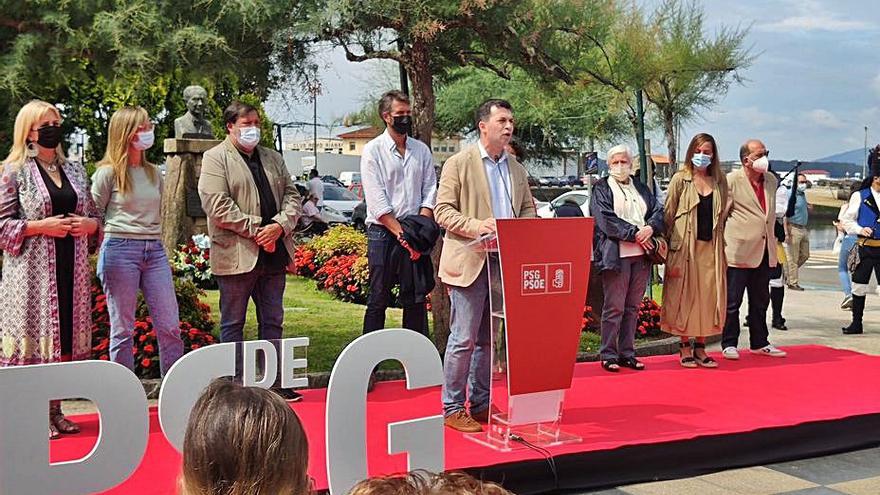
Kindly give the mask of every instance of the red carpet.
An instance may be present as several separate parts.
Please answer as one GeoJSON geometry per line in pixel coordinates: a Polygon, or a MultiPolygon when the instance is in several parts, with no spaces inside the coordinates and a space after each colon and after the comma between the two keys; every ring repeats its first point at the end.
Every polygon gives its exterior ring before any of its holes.
{"type": "MultiPolygon", "coordinates": [[[[828,424],[832,427],[843,423],[822,423],[860,417],[880,418],[880,357],[816,346],[788,347],[789,358],[779,359],[744,354],[739,362],[723,361],[717,370],[682,369],[673,355],[646,359],[647,372],[623,371],[617,375],[604,372],[595,362],[577,365],[573,387],[567,394],[564,421],[567,430],[583,437],[584,443],[551,449],[554,456],[574,462],[579,457],[565,454],[596,455],[639,447],[698,444],[686,441],[697,438],[731,438],[759,430],[785,431],[801,425],[828,424]]],[[[405,391],[403,382],[380,383],[369,397],[368,407],[370,466],[371,474],[399,472],[405,469],[405,456],[385,456],[387,423],[440,412],[439,388],[415,393],[405,391]]],[[[174,494],[181,459],[163,438],[153,409],[151,416],[150,442],[143,463],[128,481],[105,494],[174,494]]],[[[447,469],[482,468],[503,472],[504,464],[547,468],[542,457],[528,450],[502,454],[482,447],[447,429],[447,469]]],[[[327,488],[324,460],[324,389],[304,391],[305,401],[293,405],[306,427],[310,442],[310,472],[319,488],[327,488]]],[[[52,461],[69,460],[84,456],[94,444],[98,426],[96,415],[79,417],[84,433],[52,442],[52,461]]],[[[855,444],[835,443],[834,435],[824,435],[827,449],[855,448],[855,444]]],[[[747,451],[730,458],[731,463],[745,464],[751,461],[747,451]]],[[[858,442],[872,442],[875,428],[858,442]]],[[[797,441],[785,445],[789,452],[797,452],[797,441]]],[[[641,460],[629,457],[630,467],[641,460]]],[[[605,478],[602,483],[614,483],[617,479],[605,478]]],[[[505,392],[498,385],[496,398],[505,392]]],[[[583,464],[571,464],[583,471],[583,464]]]]}

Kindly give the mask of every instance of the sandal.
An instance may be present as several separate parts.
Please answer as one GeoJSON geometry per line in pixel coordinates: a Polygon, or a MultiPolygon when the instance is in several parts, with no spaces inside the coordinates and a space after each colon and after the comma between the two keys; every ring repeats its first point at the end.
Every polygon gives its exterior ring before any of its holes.
{"type": "Polygon", "coordinates": [[[645,369],[645,365],[634,357],[625,358],[620,361],[620,365],[624,367],[632,369],[632,370],[641,371],[645,369]]]}
{"type": "Polygon", "coordinates": [[[695,342],[693,347],[694,347],[695,360],[696,364],[702,367],[707,368],[718,368],[718,363],[711,357],[705,353],[706,343],[699,343],[695,342]],[[705,357],[701,358],[695,355],[698,349],[703,350],[705,357]]]}
{"type": "Polygon", "coordinates": [[[50,405],[49,415],[50,425],[54,426],[59,433],[64,434],[75,434],[80,432],[80,427],[74,422],[66,418],[62,412],[60,403],[54,403],[50,405]]]}
{"type": "Polygon", "coordinates": [[[51,442],[51,440],[56,440],[60,438],[61,438],[61,434],[57,427],[53,424],[51,420],[49,421],[48,430],[48,438],[51,442]]]}
{"type": "Polygon", "coordinates": [[[685,356],[681,354],[684,349],[690,349],[691,345],[690,341],[686,342],[679,342],[680,351],[680,366],[687,368],[696,368],[697,366],[696,360],[693,355],[689,356],[685,356]]]}
{"type": "Polygon", "coordinates": [[[609,372],[619,372],[620,366],[617,359],[608,359],[610,360],[605,360],[601,362],[602,368],[609,372]]]}

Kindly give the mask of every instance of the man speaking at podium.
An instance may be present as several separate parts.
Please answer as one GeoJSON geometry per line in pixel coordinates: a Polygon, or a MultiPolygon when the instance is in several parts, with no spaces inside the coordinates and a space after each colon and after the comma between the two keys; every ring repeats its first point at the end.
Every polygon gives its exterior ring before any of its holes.
{"type": "Polygon", "coordinates": [[[451,310],[451,328],[444,359],[444,383],[442,395],[446,425],[461,432],[481,432],[480,422],[486,422],[490,414],[491,354],[491,324],[489,300],[489,282],[486,255],[472,250],[465,244],[483,235],[495,233],[495,219],[537,217],[525,169],[515,158],[504,151],[513,134],[514,120],[510,103],[499,99],[490,99],[481,104],[476,113],[476,123],[480,133],[480,142],[461,151],[447,160],[442,169],[435,211],[436,220],[446,231],[439,267],[439,277],[449,286],[451,310]],[[470,389],[469,412],[465,409],[467,385],[470,389]]]}

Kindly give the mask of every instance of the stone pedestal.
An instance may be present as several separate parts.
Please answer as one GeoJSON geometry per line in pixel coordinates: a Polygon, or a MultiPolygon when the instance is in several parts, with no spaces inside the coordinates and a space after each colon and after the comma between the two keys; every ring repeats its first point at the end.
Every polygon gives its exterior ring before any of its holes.
{"type": "Polygon", "coordinates": [[[186,243],[194,234],[207,233],[206,213],[202,210],[197,188],[203,153],[209,149],[221,143],[221,141],[204,139],[165,139],[164,150],[166,157],[166,171],[164,179],[164,188],[161,209],[162,213],[162,238],[169,260],[179,244],[186,243]]]}

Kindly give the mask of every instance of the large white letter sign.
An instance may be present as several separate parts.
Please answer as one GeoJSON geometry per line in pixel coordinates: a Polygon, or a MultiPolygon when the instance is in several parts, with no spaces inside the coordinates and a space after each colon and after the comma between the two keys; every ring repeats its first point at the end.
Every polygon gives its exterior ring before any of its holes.
{"type": "MultiPolygon", "coordinates": [[[[370,372],[383,360],[396,360],[402,363],[406,373],[407,388],[411,390],[440,385],[443,379],[442,365],[437,350],[429,339],[411,330],[399,329],[385,329],[363,335],[348,345],[337,358],[328,384],[326,410],[326,444],[329,491],[334,495],[347,493],[357,482],[367,477],[366,426],[366,395],[370,372]]],[[[424,469],[434,472],[444,471],[444,428],[442,414],[398,423],[389,424],[389,453],[408,451],[409,470],[424,469]]]]}
{"type": "Polygon", "coordinates": [[[62,494],[69,495],[84,495],[106,490],[123,482],[138,466],[146,450],[149,429],[146,394],[137,377],[123,365],[102,361],[75,362],[0,368],[0,439],[0,495],[62,494]],[[47,434],[49,400],[72,398],[85,398],[91,400],[99,410],[100,430],[96,445],[86,457],[76,460],[50,464],[47,434]]]}
{"type": "Polygon", "coordinates": [[[186,429],[191,410],[206,387],[216,378],[235,375],[235,343],[222,343],[200,348],[187,354],[176,362],[165,375],[160,392],[158,409],[161,428],[170,444],[181,453],[186,429]]]}

